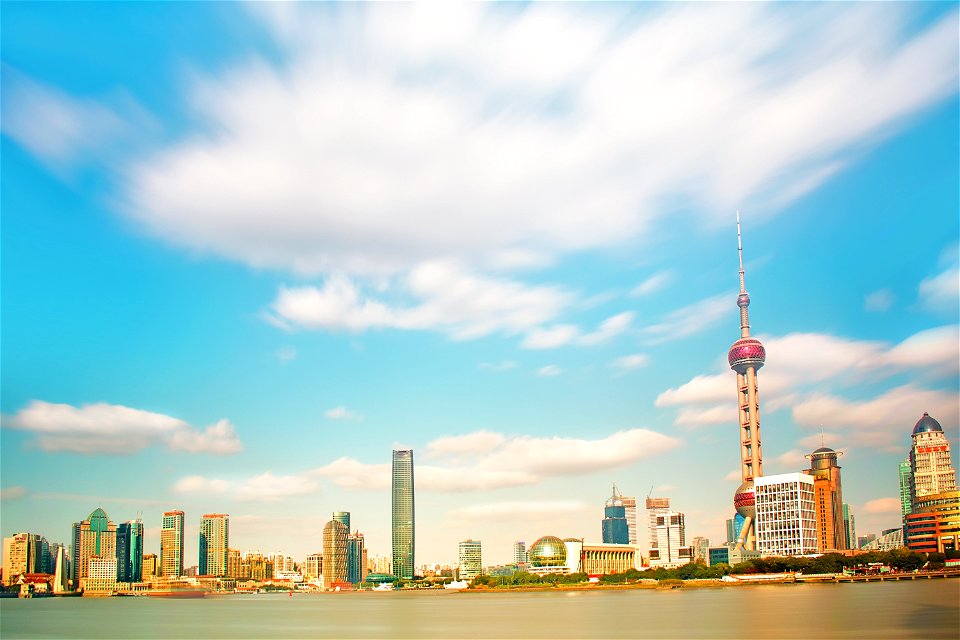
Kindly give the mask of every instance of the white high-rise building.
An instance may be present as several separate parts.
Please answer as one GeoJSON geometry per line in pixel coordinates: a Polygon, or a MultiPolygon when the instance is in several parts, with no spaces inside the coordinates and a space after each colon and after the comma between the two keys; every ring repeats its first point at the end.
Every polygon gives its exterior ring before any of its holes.
{"type": "Polygon", "coordinates": [[[817,548],[813,477],[802,473],[755,477],[754,483],[756,490],[756,514],[757,550],[763,555],[795,556],[816,553],[817,548]]]}
{"type": "Polygon", "coordinates": [[[683,513],[678,512],[666,511],[655,516],[654,539],[657,545],[649,550],[650,564],[655,567],[677,566],[689,563],[692,558],[692,548],[686,545],[685,536],[685,518],[683,513]]]}
{"type": "Polygon", "coordinates": [[[459,579],[464,580],[471,580],[482,573],[482,567],[481,544],[480,540],[464,540],[459,543],[459,579]]]}
{"type": "Polygon", "coordinates": [[[629,544],[634,546],[638,544],[637,504],[636,497],[628,496],[620,496],[623,505],[628,526],[629,540],[629,544]]]}
{"type": "Polygon", "coordinates": [[[653,498],[647,497],[645,505],[648,515],[648,548],[653,549],[657,548],[658,543],[657,524],[657,518],[670,510],[670,498],[653,498]]]}
{"type": "Polygon", "coordinates": [[[527,553],[525,541],[515,541],[513,547],[514,555],[514,559],[513,561],[515,565],[526,565],[529,561],[528,553],[527,553]]]}

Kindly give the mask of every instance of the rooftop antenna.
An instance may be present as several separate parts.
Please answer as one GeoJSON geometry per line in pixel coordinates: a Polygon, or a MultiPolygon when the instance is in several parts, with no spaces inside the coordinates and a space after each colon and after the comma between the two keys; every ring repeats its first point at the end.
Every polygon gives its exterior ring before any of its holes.
{"type": "Polygon", "coordinates": [[[745,292],[745,287],[744,272],[742,256],[742,243],[739,210],[737,210],[736,215],[737,224],[738,246],[739,270],[740,294],[745,292]]]}
{"type": "Polygon", "coordinates": [[[821,425],[821,447],[822,449],[825,445],[824,444],[824,430],[822,424],[821,425]]]}
{"type": "Polygon", "coordinates": [[[652,494],[653,488],[654,490],[654,485],[651,485],[650,489],[646,497],[649,499],[652,494]]]}

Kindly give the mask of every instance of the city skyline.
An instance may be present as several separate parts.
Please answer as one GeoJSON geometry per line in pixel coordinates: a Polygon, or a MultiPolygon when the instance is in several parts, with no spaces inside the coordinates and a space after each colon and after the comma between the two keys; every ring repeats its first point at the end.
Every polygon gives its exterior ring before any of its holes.
{"type": "MultiPolygon", "coordinates": [[[[116,524],[144,518],[143,552],[160,555],[160,517],[169,510],[184,511],[182,564],[195,564],[202,514],[230,513],[230,546],[304,557],[321,549],[323,527],[335,510],[349,511],[372,556],[391,556],[391,450],[416,450],[416,562],[455,563],[460,540],[481,540],[486,564],[509,563],[515,542],[552,535],[597,541],[611,482],[629,496],[669,497],[692,537],[722,541],[740,479],[735,376],[724,359],[737,323],[735,213],[740,210],[754,332],[767,351],[760,387],[765,474],[799,473],[820,443],[843,452],[843,497],[864,533],[901,526],[901,493],[897,469],[910,445],[910,429],[926,411],[942,425],[957,464],[960,254],[956,7],[951,5],[521,5],[57,5],[12,4],[3,8],[2,356],[0,510],[4,538],[24,530],[69,544],[72,525],[101,507],[116,524]]],[[[641,510],[638,543],[643,549],[648,521],[641,510]]]]}

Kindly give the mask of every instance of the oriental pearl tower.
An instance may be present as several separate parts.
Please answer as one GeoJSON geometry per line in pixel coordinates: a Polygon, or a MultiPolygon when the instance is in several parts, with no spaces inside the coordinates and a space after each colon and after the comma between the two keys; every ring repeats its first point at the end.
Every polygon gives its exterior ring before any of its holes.
{"type": "Polygon", "coordinates": [[[765,363],[765,349],[759,340],[751,337],[748,313],[750,298],[745,287],[739,212],[737,212],[737,222],[739,265],[739,294],[736,302],[740,310],[740,324],[741,336],[731,347],[728,353],[728,363],[736,373],[738,395],[740,448],[742,482],[734,496],[734,507],[745,520],[737,538],[736,548],[755,549],[755,520],[756,516],[754,478],[762,476],[762,465],[757,372],[765,363]]]}

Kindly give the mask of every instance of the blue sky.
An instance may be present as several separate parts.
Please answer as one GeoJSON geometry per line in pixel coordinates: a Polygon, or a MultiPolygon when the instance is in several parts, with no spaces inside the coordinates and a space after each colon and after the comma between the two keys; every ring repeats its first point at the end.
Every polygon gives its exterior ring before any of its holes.
{"type": "Polygon", "coordinates": [[[707,5],[325,5],[196,3],[4,4],[2,11],[2,534],[28,530],[58,542],[99,504],[118,522],[143,512],[149,551],[157,551],[161,511],[186,510],[190,558],[202,513],[229,512],[233,547],[303,556],[320,548],[321,527],[333,510],[349,510],[374,555],[389,555],[389,462],[392,447],[414,447],[417,470],[417,563],[454,561],[458,539],[482,539],[485,563],[509,562],[512,541],[549,534],[599,539],[602,505],[614,481],[626,495],[664,494],[687,516],[688,533],[721,542],[739,477],[734,377],[723,358],[738,334],[735,211],[741,210],[752,327],[768,348],[760,386],[766,473],[800,470],[820,437],[843,453],[844,495],[864,533],[898,525],[896,463],[906,454],[911,427],[925,410],[939,419],[956,450],[958,426],[958,211],[958,15],[954,4],[707,5]]]}

